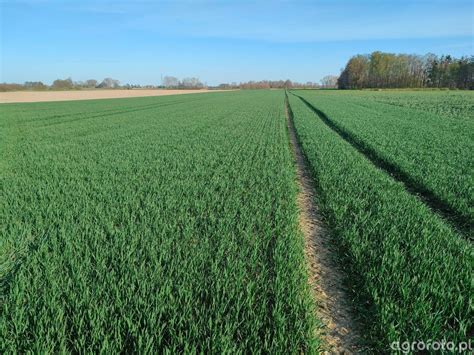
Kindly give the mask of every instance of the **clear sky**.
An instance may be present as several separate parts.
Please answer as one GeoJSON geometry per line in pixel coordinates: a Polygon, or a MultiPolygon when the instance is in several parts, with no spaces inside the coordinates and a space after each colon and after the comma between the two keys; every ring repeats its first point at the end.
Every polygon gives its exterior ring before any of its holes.
{"type": "Polygon", "coordinates": [[[162,74],[180,77],[194,76],[211,85],[233,81],[289,79],[302,82],[319,80],[326,74],[339,74],[341,69],[352,55],[380,50],[389,52],[451,54],[457,56],[474,54],[473,45],[474,1],[442,0],[383,0],[241,1],[199,1],[103,0],[41,0],[17,1],[1,0],[1,65],[0,82],[42,81],[49,84],[56,78],[71,77],[75,80],[114,78],[123,83],[148,84],[160,84],[162,74]]]}

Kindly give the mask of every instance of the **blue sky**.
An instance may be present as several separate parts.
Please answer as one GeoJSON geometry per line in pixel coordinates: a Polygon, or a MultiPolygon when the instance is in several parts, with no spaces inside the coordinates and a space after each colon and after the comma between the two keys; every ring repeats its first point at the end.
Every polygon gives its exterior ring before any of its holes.
{"type": "Polygon", "coordinates": [[[441,0],[385,1],[380,0],[246,1],[105,1],[41,0],[17,1],[1,0],[1,65],[0,82],[42,81],[48,84],[57,78],[71,77],[76,80],[115,78],[124,83],[159,84],[161,75],[171,75],[179,77],[194,76],[212,85],[224,82],[270,79],[289,79],[302,82],[318,81],[326,74],[337,74],[352,55],[380,50],[389,52],[451,54],[457,56],[474,54],[473,43],[474,6],[472,1],[441,0]]]}

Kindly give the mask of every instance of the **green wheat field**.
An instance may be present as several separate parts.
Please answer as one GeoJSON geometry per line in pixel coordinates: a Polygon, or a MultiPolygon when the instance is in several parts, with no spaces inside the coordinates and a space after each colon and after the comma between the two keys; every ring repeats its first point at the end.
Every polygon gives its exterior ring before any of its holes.
{"type": "Polygon", "coordinates": [[[385,352],[390,342],[407,339],[446,339],[459,342],[469,340],[473,332],[472,231],[474,216],[474,92],[442,91],[244,90],[193,95],[0,105],[0,352],[147,353],[318,353],[322,342],[315,331],[321,326],[309,288],[303,237],[298,224],[296,168],[288,136],[287,109],[317,192],[315,199],[337,251],[336,259],[344,273],[356,315],[363,325],[363,343],[375,352],[385,352]]]}

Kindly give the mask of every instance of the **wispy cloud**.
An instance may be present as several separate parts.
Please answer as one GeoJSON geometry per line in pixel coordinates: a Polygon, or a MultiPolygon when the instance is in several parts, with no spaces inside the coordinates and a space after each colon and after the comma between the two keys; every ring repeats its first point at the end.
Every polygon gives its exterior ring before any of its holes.
{"type": "Polygon", "coordinates": [[[82,13],[85,17],[93,16],[96,21],[92,24],[94,28],[112,28],[127,31],[140,31],[178,37],[256,40],[278,42],[305,42],[355,40],[429,38],[461,36],[473,36],[474,8],[472,1],[446,0],[387,1],[367,0],[350,1],[346,0],[278,1],[159,1],[144,0],[130,1],[121,0],[77,1],[66,2],[58,0],[24,0],[19,2],[29,6],[60,8],[72,16],[82,13]]]}
{"type": "Polygon", "coordinates": [[[131,2],[115,1],[81,5],[81,10],[92,13],[122,16],[120,25],[129,30],[139,30],[171,36],[198,38],[211,38],[259,40],[281,42],[301,42],[347,40],[390,39],[431,38],[453,36],[473,36],[473,6],[471,2],[439,1],[309,1],[228,2],[212,1],[151,2],[147,1],[131,2]]]}
{"type": "Polygon", "coordinates": [[[78,75],[85,79],[93,76],[112,75],[124,80],[148,82],[153,75],[159,80],[159,73],[173,73],[178,76],[199,76],[211,82],[289,77],[295,80],[314,80],[329,73],[338,73],[349,57],[357,53],[369,53],[375,50],[410,53],[449,53],[456,56],[473,54],[473,0],[369,0],[213,1],[91,0],[0,0],[2,20],[0,30],[2,39],[0,73],[4,80],[14,81],[39,80],[51,81],[60,76],[78,75]],[[297,59],[299,65],[288,65],[297,59]]]}

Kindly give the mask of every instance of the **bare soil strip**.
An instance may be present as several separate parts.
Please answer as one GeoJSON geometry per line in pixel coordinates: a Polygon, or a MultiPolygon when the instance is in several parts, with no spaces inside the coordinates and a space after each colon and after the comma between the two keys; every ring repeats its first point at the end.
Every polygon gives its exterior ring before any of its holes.
{"type": "Polygon", "coordinates": [[[151,96],[160,96],[184,94],[199,93],[205,93],[221,91],[230,91],[228,90],[207,90],[203,89],[199,90],[184,90],[142,89],[127,90],[117,89],[114,90],[100,89],[94,90],[83,90],[61,91],[27,91],[5,92],[0,92],[0,103],[16,103],[58,101],[83,100],[117,98],[142,97],[151,96]]]}
{"type": "Polygon", "coordinates": [[[328,234],[324,227],[317,207],[314,201],[315,192],[311,175],[305,158],[298,143],[293,125],[291,109],[286,97],[285,104],[289,137],[295,161],[299,188],[297,202],[300,213],[299,224],[304,235],[305,245],[305,256],[308,266],[309,282],[316,305],[315,313],[317,317],[323,324],[323,328],[317,330],[317,336],[322,339],[324,353],[333,354],[349,354],[356,353],[360,342],[356,323],[351,315],[352,311],[349,300],[343,286],[343,275],[332,258],[331,242],[328,234]]]}

